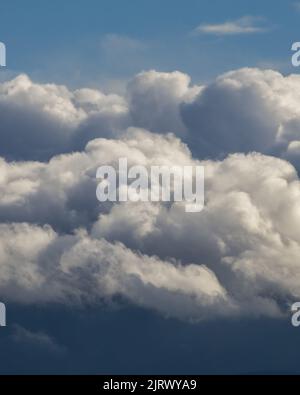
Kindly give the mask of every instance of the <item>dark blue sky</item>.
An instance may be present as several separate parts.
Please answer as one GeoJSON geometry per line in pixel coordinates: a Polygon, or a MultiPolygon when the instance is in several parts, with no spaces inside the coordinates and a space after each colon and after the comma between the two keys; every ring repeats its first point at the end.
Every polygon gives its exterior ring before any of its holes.
{"type": "Polygon", "coordinates": [[[177,320],[164,318],[154,313],[128,306],[118,309],[96,307],[83,310],[58,307],[38,307],[10,306],[8,318],[10,325],[0,331],[1,362],[0,373],[41,374],[171,374],[271,374],[300,373],[299,362],[299,351],[300,331],[285,320],[258,319],[216,320],[195,324],[190,324],[177,320]],[[41,332],[49,334],[55,341],[55,347],[39,340],[34,334],[41,332]],[[23,335],[21,339],[16,338],[16,324],[26,328],[31,334],[30,339],[23,335]]]}

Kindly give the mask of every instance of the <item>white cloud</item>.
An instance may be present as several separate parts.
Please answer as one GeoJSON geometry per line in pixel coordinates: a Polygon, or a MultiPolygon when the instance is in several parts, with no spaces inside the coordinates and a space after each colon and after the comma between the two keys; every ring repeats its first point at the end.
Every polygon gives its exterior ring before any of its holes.
{"type": "Polygon", "coordinates": [[[160,73],[152,70],[147,72],[143,72],[137,75],[133,80],[128,83],[127,94],[132,122],[134,126],[145,128],[153,132],[163,133],[172,132],[182,136],[185,134],[186,130],[181,118],[180,111],[180,103],[189,102],[202,90],[197,86],[190,86],[190,77],[183,73],[177,71],[170,73],[160,73]]]}
{"type": "Polygon", "coordinates": [[[180,72],[164,73],[153,71],[144,72],[139,74],[129,82],[125,97],[114,94],[105,95],[99,90],[87,88],[71,91],[65,87],[52,84],[38,84],[31,81],[27,76],[21,75],[13,80],[0,84],[0,136],[2,143],[0,147],[0,154],[10,160],[49,160],[54,154],[82,150],[89,141],[99,137],[118,138],[128,126],[133,126],[147,129],[154,133],[174,133],[188,143],[194,154],[199,157],[219,157],[228,153],[257,151],[287,158],[288,145],[293,141],[300,141],[300,132],[299,93],[300,79],[299,75],[284,76],[275,71],[246,68],[225,73],[206,86],[191,85],[189,76],[180,72]]]}
{"type": "Polygon", "coordinates": [[[160,73],[152,71],[140,73],[128,85],[126,97],[115,94],[106,94],[96,89],[85,88],[71,91],[67,87],[53,84],[40,84],[32,82],[27,75],[20,75],[12,80],[0,83],[0,136],[1,140],[0,155],[12,160],[48,160],[56,154],[78,150],[82,150],[88,141],[98,137],[106,137],[113,138],[119,136],[123,130],[130,126],[136,126],[149,129],[155,132],[174,132],[183,135],[186,127],[182,124],[179,106],[181,102],[189,102],[200,90],[198,86],[189,87],[190,79],[188,75],[179,72],[169,73],[160,73]]]}
{"type": "Polygon", "coordinates": [[[289,301],[300,296],[297,285],[300,280],[300,266],[296,257],[299,251],[299,242],[298,227],[300,211],[299,201],[300,193],[300,183],[294,168],[286,161],[258,154],[240,155],[232,156],[221,162],[206,162],[206,207],[199,215],[187,216],[180,205],[173,205],[169,210],[163,207],[127,204],[114,206],[108,214],[102,214],[94,226],[93,233],[96,237],[104,237],[110,241],[121,240],[132,249],[136,249],[163,257],[171,256],[184,262],[203,263],[213,271],[230,296],[241,309],[242,314],[277,314],[288,309],[289,301]]]}
{"type": "Polygon", "coordinates": [[[296,171],[289,161],[299,166],[300,116],[299,107],[300,77],[296,75],[284,76],[271,70],[241,69],[224,74],[205,87],[192,86],[188,76],[180,72],[160,73],[153,71],[140,73],[128,85],[126,97],[103,94],[100,90],[86,89],[71,91],[65,87],[48,84],[36,84],[24,75],[0,85],[0,109],[5,124],[0,125],[1,155],[31,159],[11,162],[2,157],[0,162],[0,292],[6,299],[20,303],[102,303],[118,296],[134,304],[158,311],[164,315],[196,320],[223,315],[255,315],[280,316],[288,310],[289,303],[299,297],[300,268],[298,260],[300,249],[299,227],[300,215],[300,182],[296,171]],[[102,164],[115,164],[121,156],[127,157],[130,164],[205,165],[206,207],[198,214],[186,213],[181,203],[170,205],[146,203],[100,204],[96,198],[96,168],[102,164]],[[52,148],[48,153],[48,161],[38,162],[34,157],[47,146],[52,148]],[[67,153],[73,146],[86,148],[67,153]],[[20,148],[18,141],[28,142],[20,148]],[[194,159],[189,148],[193,149],[194,159]]]}
{"type": "Polygon", "coordinates": [[[227,21],[223,23],[217,24],[202,24],[197,27],[194,31],[196,33],[201,34],[224,35],[235,35],[246,34],[261,33],[267,30],[265,27],[259,25],[259,23],[263,19],[259,17],[248,16],[244,16],[236,20],[231,21],[227,21]]]}
{"type": "Polygon", "coordinates": [[[300,266],[296,258],[300,251],[298,226],[300,218],[300,183],[295,169],[284,160],[258,154],[235,154],[222,161],[198,162],[192,158],[188,149],[179,139],[169,135],[163,136],[132,128],[120,139],[99,139],[89,142],[85,152],[57,156],[48,163],[2,163],[2,192],[0,202],[2,221],[11,223],[0,224],[0,292],[6,299],[21,303],[54,302],[70,303],[101,302],[118,295],[135,304],[156,310],[167,316],[196,320],[218,316],[243,314],[281,316],[288,308],[290,301],[299,296],[300,266]],[[185,212],[183,204],[177,203],[168,207],[159,203],[124,203],[111,206],[100,206],[95,197],[95,169],[98,164],[115,164],[119,156],[127,156],[130,164],[204,164],[206,171],[206,208],[195,216],[185,212]],[[34,224],[48,222],[61,231],[56,233],[50,226],[41,227],[34,224]],[[32,223],[20,223],[25,220],[32,223]]]}
{"type": "Polygon", "coordinates": [[[0,114],[1,118],[0,129],[0,135],[1,141],[0,154],[10,159],[32,159],[47,160],[57,153],[69,151],[75,147],[82,148],[91,138],[112,133],[127,126],[127,103],[123,98],[117,95],[106,95],[97,90],[87,89],[81,89],[74,91],[70,91],[66,87],[53,84],[39,84],[32,82],[27,75],[20,75],[14,79],[0,84],[0,114]]]}
{"type": "Polygon", "coordinates": [[[247,152],[256,151],[281,156],[291,141],[299,139],[300,127],[299,98],[300,76],[296,75],[284,76],[276,71],[245,68],[220,75],[213,83],[205,87],[194,101],[182,106],[181,113],[185,124],[189,132],[190,140],[190,146],[194,148],[194,152],[201,156],[217,156],[235,152],[247,152]]]}
{"type": "Polygon", "coordinates": [[[154,309],[168,316],[191,319],[207,318],[210,314],[228,314],[233,307],[224,290],[214,275],[207,267],[192,264],[183,266],[179,263],[164,261],[154,256],[152,257],[136,253],[118,243],[112,244],[103,239],[99,240],[92,238],[84,231],[78,231],[74,236],[60,236],[48,228],[25,224],[0,225],[1,243],[0,269],[1,275],[0,289],[5,300],[23,303],[36,303],[55,302],[68,303],[99,302],[117,295],[121,296],[135,304],[154,309]],[[22,270],[17,268],[23,266],[22,270]]]}
{"type": "Polygon", "coordinates": [[[53,157],[48,163],[34,162],[7,162],[0,159],[0,221],[46,223],[61,231],[69,231],[79,226],[87,226],[96,219],[101,209],[105,211],[105,206],[100,206],[96,198],[96,168],[101,165],[110,164],[114,165],[120,156],[127,156],[129,160],[129,165],[139,163],[147,165],[160,159],[162,163],[171,164],[177,161],[190,161],[189,152],[186,146],[170,135],[164,137],[159,135],[132,128],[120,139],[100,139],[92,140],[87,146],[85,151],[62,155],[53,157]]]}

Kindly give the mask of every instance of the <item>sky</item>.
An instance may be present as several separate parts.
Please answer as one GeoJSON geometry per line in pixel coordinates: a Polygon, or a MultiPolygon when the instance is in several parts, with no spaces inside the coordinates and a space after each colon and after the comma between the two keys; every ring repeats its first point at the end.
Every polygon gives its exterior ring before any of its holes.
{"type": "Polygon", "coordinates": [[[188,73],[198,83],[216,77],[219,73],[244,66],[260,66],[269,67],[273,65],[284,72],[291,72],[290,59],[291,42],[297,41],[298,33],[299,8],[296,2],[276,1],[276,8],[273,1],[217,0],[189,0],[184,7],[181,0],[149,1],[133,0],[125,3],[118,0],[84,1],[80,0],[75,3],[67,0],[63,2],[55,0],[51,2],[30,0],[26,3],[14,0],[10,2],[2,2],[0,7],[1,29],[1,38],[8,46],[8,70],[16,72],[26,72],[41,81],[51,81],[75,86],[90,85],[104,85],[106,89],[121,88],[122,82],[141,70],[156,69],[163,71],[179,70],[188,73]],[[250,34],[216,35],[195,33],[197,27],[203,24],[221,24],[227,21],[236,21],[244,17],[254,18],[251,24],[261,26],[262,31],[250,34]]]}
{"type": "Polygon", "coordinates": [[[7,327],[0,327],[0,373],[133,374],[299,374],[299,353],[300,329],[291,325],[291,304],[300,301],[300,179],[300,74],[291,63],[291,44],[299,40],[300,2],[264,1],[136,0],[20,1],[12,0],[0,4],[0,41],[6,43],[7,67],[0,67],[0,301],[7,305],[7,327]],[[205,207],[200,213],[187,213],[181,202],[122,202],[102,204],[96,199],[96,171],[99,165],[115,165],[120,157],[127,157],[130,165],[205,166],[205,207]]]}

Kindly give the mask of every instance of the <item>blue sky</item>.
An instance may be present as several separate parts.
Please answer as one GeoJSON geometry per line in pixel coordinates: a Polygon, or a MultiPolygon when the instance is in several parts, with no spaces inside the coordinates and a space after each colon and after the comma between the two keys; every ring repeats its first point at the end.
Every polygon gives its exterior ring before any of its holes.
{"type": "Polygon", "coordinates": [[[63,82],[73,86],[103,84],[106,89],[111,89],[141,70],[155,69],[162,71],[180,70],[191,75],[195,82],[205,81],[211,79],[221,72],[245,66],[271,67],[286,72],[292,71],[290,64],[290,48],[292,42],[299,40],[299,28],[300,10],[295,3],[282,0],[276,1],[276,7],[272,1],[218,0],[190,0],[183,5],[183,0],[140,0],[122,1],[118,0],[58,1],[30,0],[26,2],[14,0],[0,4],[0,39],[6,43],[8,54],[8,67],[5,71],[24,72],[41,81],[63,82]],[[194,30],[201,24],[221,24],[227,21],[236,21],[245,16],[259,19],[259,25],[263,27],[263,31],[254,33],[229,35],[193,34],[194,30]],[[108,40],[113,35],[115,41],[108,40]]]}

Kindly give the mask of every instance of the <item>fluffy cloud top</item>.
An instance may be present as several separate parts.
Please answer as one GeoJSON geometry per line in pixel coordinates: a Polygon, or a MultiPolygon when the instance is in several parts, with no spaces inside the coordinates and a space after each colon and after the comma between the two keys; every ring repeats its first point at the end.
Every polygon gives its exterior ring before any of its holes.
{"type": "Polygon", "coordinates": [[[299,107],[300,77],[296,75],[283,76],[276,71],[255,69],[242,69],[223,74],[208,86],[192,86],[188,75],[179,72],[163,73],[152,71],[140,73],[129,82],[125,98],[114,94],[104,94],[99,90],[85,88],[71,91],[65,87],[52,84],[39,84],[32,82],[26,75],[21,75],[13,80],[0,84],[0,136],[1,140],[0,155],[10,160],[48,160],[55,154],[82,150],[89,141],[98,137],[119,138],[125,129],[131,126],[147,129],[154,133],[172,133],[178,136],[188,144],[194,155],[200,158],[219,158],[231,153],[256,151],[286,158],[297,164],[294,147],[300,139],[300,116],[299,107]]]}
{"type": "Polygon", "coordinates": [[[0,133],[1,143],[0,154],[10,159],[29,159],[49,160],[54,154],[69,151],[75,146],[84,145],[90,138],[94,137],[92,129],[97,129],[97,136],[111,132],[116,130],[125,120],[127,112],[127,105],[124,99],[116,95],[105,95],[99,91],[90,89],[82,89],[72,92],[65,87],[52,84],[35,84],[25,75],[21,75],[12,80],[0,84],[0,133]]]}
{"type": "Polygon", "coordinates": [[[221,76],[213,83],[205,88],[192,103],[182,106],[182,116],[190,132],[191,144],[197,147],[193,149],[200,155],[215,156],[223,155],[234,152],[249,152],[253,150],[274,155],[283,155],[289,143],[299,139],[299,97],[300,77],[297,75],[283,76],[279,73],[271,70],[247,69],[243,69],[227,73],[221,76]]]}
{"type": "Polygon", "coordinates": [[[181,136],[185,134],[186,130],[181,118],[179,107],[180,103],[190,102],[201,90],[200,86],[190,87],[190,77],[185,74],[179,72],[167,73],[161,73],[154,71],[140,73],[128,84],[128,95],[130,106],[130,111],[133,125],[147,129],[151,131],[161,133],[172,132],[181,136]]]}

